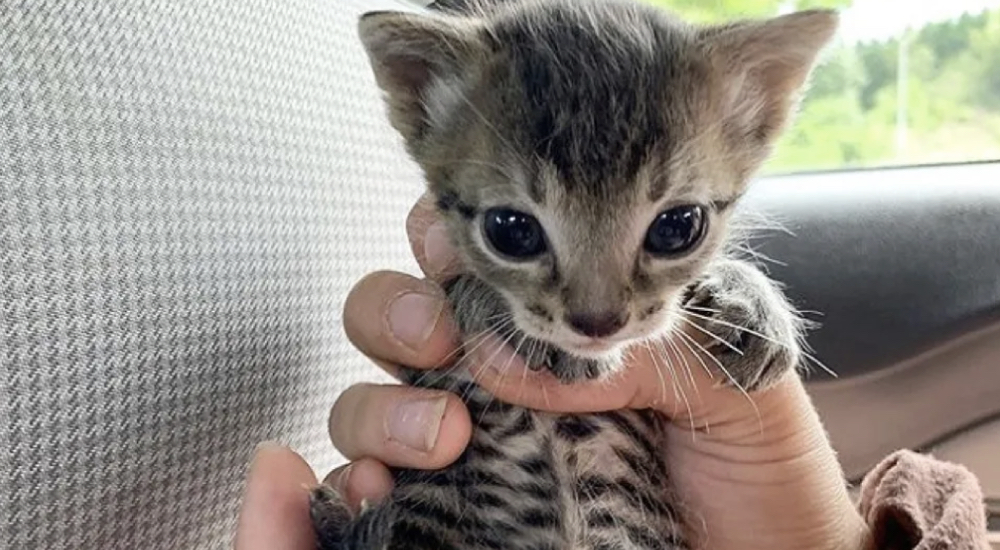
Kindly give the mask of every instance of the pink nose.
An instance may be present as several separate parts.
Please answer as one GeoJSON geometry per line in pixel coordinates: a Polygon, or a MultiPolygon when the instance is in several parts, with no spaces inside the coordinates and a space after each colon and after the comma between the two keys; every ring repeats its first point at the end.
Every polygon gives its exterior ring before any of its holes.
{"type": "Polygon", "coordinates": [[[566,323],[576,332],[585,336],[597,338],[611,336],[625,326],[629,318],[628,312],[620,311],[606,311],[602,312],[574,313],[568,315],[565,319],[566,323]]]}

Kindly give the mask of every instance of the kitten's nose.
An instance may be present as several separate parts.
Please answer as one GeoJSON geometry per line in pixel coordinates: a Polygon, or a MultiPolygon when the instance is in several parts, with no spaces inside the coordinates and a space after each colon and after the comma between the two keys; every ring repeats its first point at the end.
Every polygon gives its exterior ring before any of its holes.
{"type": "Polygon", "coordinates": [[[597,338],[610,336],[620,330],[627,322],[630,314],[626,311],[605,311],[602,312],[572,313],[567,315],[565,319],[567,323],[574,331],[586,336],[597,338]]]}

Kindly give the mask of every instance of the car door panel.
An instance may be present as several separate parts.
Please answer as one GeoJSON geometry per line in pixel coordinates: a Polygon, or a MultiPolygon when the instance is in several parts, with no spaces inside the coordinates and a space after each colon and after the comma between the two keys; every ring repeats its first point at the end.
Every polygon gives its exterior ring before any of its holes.
{"type": "Polygon", "coordinates": [[[763,262],[773,276],[788,285],[788,291],[800,308],[819,313],[807,316],[823,326],[811,335],[810,343],[841,379],[884,369],[1000,319],[1000,164],[978,165],[835,172],[765,179],[754,186],[744,206],[764,213],[787,227],[788,233],[770,231],[759,240],[755,248],[786,265],[763,262]]]}
{"type": "Polygon", "coordinates": [[[807,338],[815,356],[837,375],[832,377],[814,364],[808,365],[807,384],[850,481],[857,481],[884,456],[900,448],[922,450],[967,466],[980,478],[995,527],[1000,517],[1000,184],[1000,163],[834,172],[766,178],[756,183],[743,205],[744,212],[760,213],[784,230],[765,230],[748,243],[772,277],[786,285],[786,292],[808,318],[820,324],[807,338]]]}

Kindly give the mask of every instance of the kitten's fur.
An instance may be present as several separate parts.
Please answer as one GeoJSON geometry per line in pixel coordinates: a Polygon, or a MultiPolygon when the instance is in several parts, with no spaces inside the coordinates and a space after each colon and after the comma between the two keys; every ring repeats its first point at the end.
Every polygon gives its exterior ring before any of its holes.
{"type": "MultiPolygon", "coordinates": [[[[707,27],[691,27],[660,10],[627,0],[522,0],[450,1],[435,15],[380,12],[363,15],[359,28],[379,85],[386,93],[389,119],[424,172],[450,234],[471,273],[446,285],[460,329],[470,336],[492,331],[513,344],[529,365],[546,368],[567,383],[584,378],[604,378],[620,369],[625,347],[676,332],[680,322],[693,322],[722,339],[708,365],[724,369],[729,382],[750,391],[762,388],[798,365],[800,324],[784,297],[760,271],[726,254],[729,220],[734,206],[784,127],[817,55],[836,29],[836,16],[830,11],[803,12],[766,20],[707,27]],[[549,251],[530,261],[513,261],[493,251],[483,238],[483,211],[502,206],[533,214],[544,228],[549,251]],[[688,253],[665,259],[644,252],[643,237],[657,214],[681,203],[702,205],[708,230],[688,253]],[[607,337],[587,338],[569,326],[569,319],[598,317],[612,311],[624,325],[607,337]]],[[[669,549],[690,547],[662,459],[662,417],[647,410],[575,415],[539,413],[493,401],[463,370],[444,369],[431,373],[405,371],[410,384],[454,390],[464,397],[477,424],[469,448],[455,464],[439,471],[397,470],[395,490],[386,501],[352,519],[339,497],[327,487],[314,492],[312,509],[321,549],[669,549]]]]}

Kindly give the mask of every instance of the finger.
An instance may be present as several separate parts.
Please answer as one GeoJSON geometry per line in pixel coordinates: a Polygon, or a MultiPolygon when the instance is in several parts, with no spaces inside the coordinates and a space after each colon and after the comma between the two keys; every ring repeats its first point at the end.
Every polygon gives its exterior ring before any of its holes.
{"type": "Polygon", "coordinates": [[[467,446],[471,432],[471,422],[468,411],[457,395],[445,392],[390,385],[359,384],[349,388],[340,395],[331,412],[329,426],[330,435],[334,445],[347,459],[372,458],[390,466],[429,469],[441,468],[453,462],[467,446]]]}
{"type": "Polygon", "coordinates": [[[259,448],[250,467],[242,508],[240,513],[234,546],[235,550],[312,550],[316,545],[313,528],[310,520],[308,487],[317,484],[311,469],[303,459],[289,449],[267,443],[259,448]]]}
{"type": "Polygon", "coordinates": [[[394,484],[392,476],[387,467],[379,461],[369,458],[362,458],[334,470],[324,478],[324,483],[336,488],[341,495],[343,495],[349,506],[356,512],[360,509],[362,501],[376,503],[382,500],[391,490],[394,484]]]}
{"type": "Polygon", "coordinates": [[[343,319],[346,335],[357,348],[384,367],[385,363],[406,365],[418,368],[432,368],[444,365],[453,357],[458,346],[457,332],[451,319],[450,309],[440,288],[428,281],[424,281],[402,273],[382,271],[370,274],[357,283],[346,298],[343,319]]]}
{"type": "Polygon", "coordinates": [[[556,412],[598,412],[647,405],[640,402],[639,389],[644,373],[638,372],[646,365],[635,360],[634,353],[622,374],[609,381],[579,381],[568,384],[559,380],[547,370],[530,370],[524,361],[503,338],[496,336],[486,336],[463,361],[463,365],[471,371],[478,384],[502,401],[535,409],[556,412]]]}
{"type": "Polygon", "coordinates": [[[498,352],[489,344],[481,345],[468,359],[468,365],[478,383],[500,400],[534,409],[558,412],[597,412],[626,408],[637,409],[654,408],[678,422],[697,426],[712,415],[712,420],[718,420],[720,411],[730,415],[744,415],[755,413],[752,400],[735,388],[725,384],[726,378],[716,367],[715,358],[690,334],[685,332],[667,337],[657,344],[633,348],[622,371],[605,380],[563,383],[546,371],[536,372],[528,370],[507,346],[498,352]]]}
{"type": "Polygon", "coordinates": [[[449,238],[446,227],[437,210],[433,196],[428,193],[420,198],[409,213],[406,222],[406,227],[412,251],[421,269],[429,278],[438,282],[442,282],[463,272],[457,252],[449,238]]]}

